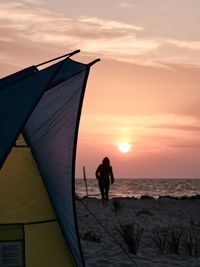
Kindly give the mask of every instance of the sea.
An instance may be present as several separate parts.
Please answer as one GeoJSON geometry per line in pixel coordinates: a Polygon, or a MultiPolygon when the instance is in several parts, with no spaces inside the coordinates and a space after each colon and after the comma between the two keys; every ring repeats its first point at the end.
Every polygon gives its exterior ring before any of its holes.
{"type": "MultiPolygon", "coordinates": [[[[111,185],[109,194],[110,198],[115,198],[120,197],[127,198],[133,198],[131,197],[139,198],[142,196],[148,196],[156,198],[163,196],[168,196],[180,198],[185,196],[188,197],[200,195],[200,179],[140,179],[126,179],[120,178],[122,179],[115,179],[115,184],[111,185]]],[[[100,194],[98,186],[98,181],[95,179],[87,179],[85,184],[84,179],[76,179],[75,191],[77,196],[81,198],[87,196],[87,195],[92,198],[100,198],[100,194]],[[87,191],[86,188],[86,183],[87,185],[87,191]]]]}

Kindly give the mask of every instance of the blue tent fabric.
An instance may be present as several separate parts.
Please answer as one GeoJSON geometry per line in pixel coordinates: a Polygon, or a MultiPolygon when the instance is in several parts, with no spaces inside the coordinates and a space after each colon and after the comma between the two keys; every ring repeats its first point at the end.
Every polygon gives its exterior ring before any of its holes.
{"type": "Polygon", "coordinates": [[[30,75],[34,73],[35,72],[37,72],[37,68],[34,66],[32,66],[27,68],[10,75],[5,77],[0,80],[0,89],[13,83],[28,77],[30,75]]]}
{"type": "Polygon", "coordinates": [[[21,130],[25,124],[28,118],[32,112],[35,106],[41,97],[60,67],[61,63],[60,62],[41,71],[34,72],[26,78],[18,79],[14,82],[10,83],[8,81],[6,86],[4,82],[4,79],[0,80],[0,143],[0,167],[1,167],[13,145],[21,130]]]}
{"type": "Polygon", "coordinates": [[[55,213],[57,217],[62,231],[69,248],[78,267],[85,267],[80,246],[80,242],[77,232],[77,226],[75,210],[74,191],[75,154],[81,107],[90,66],[85,64],[79,63],[68,58],[40,71],[32,67],[16,74],[9,78],[0,80],[0,123],[1,127],[0,136],[0,166],[2,166],[7,156],[18,136],[22,132],[27,142],[31,149],[48,193],[55,213]]]}
{"type": "Polygon", "coordinates": [[[84,71],[86,69],[86,65],[82,63],[76,62],[69,58],[68,59],[63,61],[62,65],[59,71],[52,81],[49,87],[51,88],[51,87],[55,86],[60,83],[76,75],[80,72],[84,71]]]}
{"type": "Polygon", "coordinates": [[[0,168],[1,168],[11,148],[20,132],[21,129],[25,124],[28,118],[32,112],[35,106],[43,94],[45,90],[47,90],[59,83],[78,73],[83,70],[84,64],[78,63],[70,59],[66,59],[40,71],[36,72],[34,67],[16,74],[11,77],[11,82],[9,82],[9,78],[4,78],[8,81],[6,83],[4,79],[0,80],[0,150],[0,168]],[[24,78],[27,73],[29,74],[28,77],[24,78]]]}
{"type": "Polygon", "coordinates": [[[73,184],[73,159],[76,130],[76,126],[78,115],[79,105],[82,93],[84,83],[87,73],[87,68],[86,70],[73,77],[53,88],[45,93],[32,114],[27,123],[24,130],[24,135],[32,150],[48,192],[56,214],[58,216],[61,228],[64,234],[76,262],[77,262],[77,266],[82,266],[82,259],[79,251],[77,235],[76,234],[76,227],[74,219],[73,198],[73,192],[72,188],[73,184]]]}

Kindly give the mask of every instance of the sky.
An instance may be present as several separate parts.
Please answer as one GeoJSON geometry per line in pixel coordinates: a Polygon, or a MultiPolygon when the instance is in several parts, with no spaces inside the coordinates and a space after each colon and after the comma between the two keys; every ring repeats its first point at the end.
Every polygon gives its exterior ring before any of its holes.
{"type": "Polygon", "coordinates": [[[0,78],[31,65],[36,64],[80,48],[81,52],[72,58],[85,64],[99,57],[100,62],[92,66],[86,89],[79,130],[76,163],[76,177],[83,178],[83,165],[86,169],[87,178],[94,178],[96,169],[105,156],[109,157],[116,178],[200,178],[200,111],[199,107],[200,93],[200,33],[199,29],[200,21],[200,0],[169,0],[165,1],[155,0],[75,0],[71,1],[61,0],[0,0],[0,78]],[[122,143],[128,143],[131,148],[127,153],[120,152],[118,146],[122,143]]]}

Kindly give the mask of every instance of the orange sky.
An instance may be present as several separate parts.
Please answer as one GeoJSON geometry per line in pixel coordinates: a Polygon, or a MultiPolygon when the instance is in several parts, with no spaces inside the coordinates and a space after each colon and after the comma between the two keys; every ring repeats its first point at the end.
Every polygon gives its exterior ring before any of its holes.
{"type": "Polygon", "coordinates": [[[92,165],[95,172],[95,163],[101,159],[105,155],[110,155],[117,174],[122,177],[199,177],[200,171],[199,163],[200,155],[200,151],[199,132],[200,128],[199,121],[199,108],[198,110],[200,76],[199,69],[176,66],[171,69],[140,66],[128,63],[115,62],[107,60],[103,60],[98,66],[95,66],[89,79],[88,88],[85,99],[80,129],[78,156],[78,162],[82,162],[82,165],[86,165],[88,170],[92,165]],[[122,154],[118,150],[117,144],[123,141],[127,141],[132,144],[132,148],[130,152],[126,154],[122,154]]]}
{"type": "Polygon", "coordinates": [[[200,93],[200,34],[197,26],[200,22],[199,14],[200,8],[200,0],[170,0],[166,1],[154,0],[105,0],[99,1],[95,0],[75,1],[67,5],[65,0],[33,1],[29,0],[19,1],[2,0],[0,4],[0,47],[1,77],[33,64],[41,62],[77,49],[81,49],[82,53],[73,58],[86,63],[100,56],[101,62],[92,67],[89,78],[83,106],[78,143],[76,171],[76,177],[82,177],[82,167],[86,166],[87,177],[94,177],[95,169],[104,156],[109,156],[113,167],[115,176],[121,178],[129,177],[142,178],[154,177],[159,178],[200,178],[200,111],[199,107],[200,93]],[[118,151],[118,144],[125,141],[132,145],[131,151],[125,154],[118,151]]]}

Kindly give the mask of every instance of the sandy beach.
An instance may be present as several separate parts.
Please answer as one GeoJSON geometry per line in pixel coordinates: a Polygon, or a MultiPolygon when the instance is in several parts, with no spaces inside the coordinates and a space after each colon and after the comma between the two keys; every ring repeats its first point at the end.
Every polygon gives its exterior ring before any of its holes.
{"type": "Polygon", "coordinates": [[[76,200],[76,204],[79,230],[84,257],[87,267],[109,267],[107,266],[120,267],[136,266],[145,267],[179,267],[200,267],[200,201],[199,197],[193,198],[178,199],[167,197],[163,197],[159,199],[155,199],[148,197],[143,197],[142,199],[124,198],[110,199],[108,207],[103,207],[101,200],[93,198],[85,198],[76,200]],[[136,254],[130,253],[118,230],[120,226],[120,222],[123,225],[127,224],[136,226],[134,231],[141,230],[141,237],[136,254]],[[113,201],[122,208],[117,209],[113,207],[113,201]],[[164,241],[166,244],[162,246],[158,241],[164,241]],[[167,236],[162,233],[168,233],[167,236]]]}

